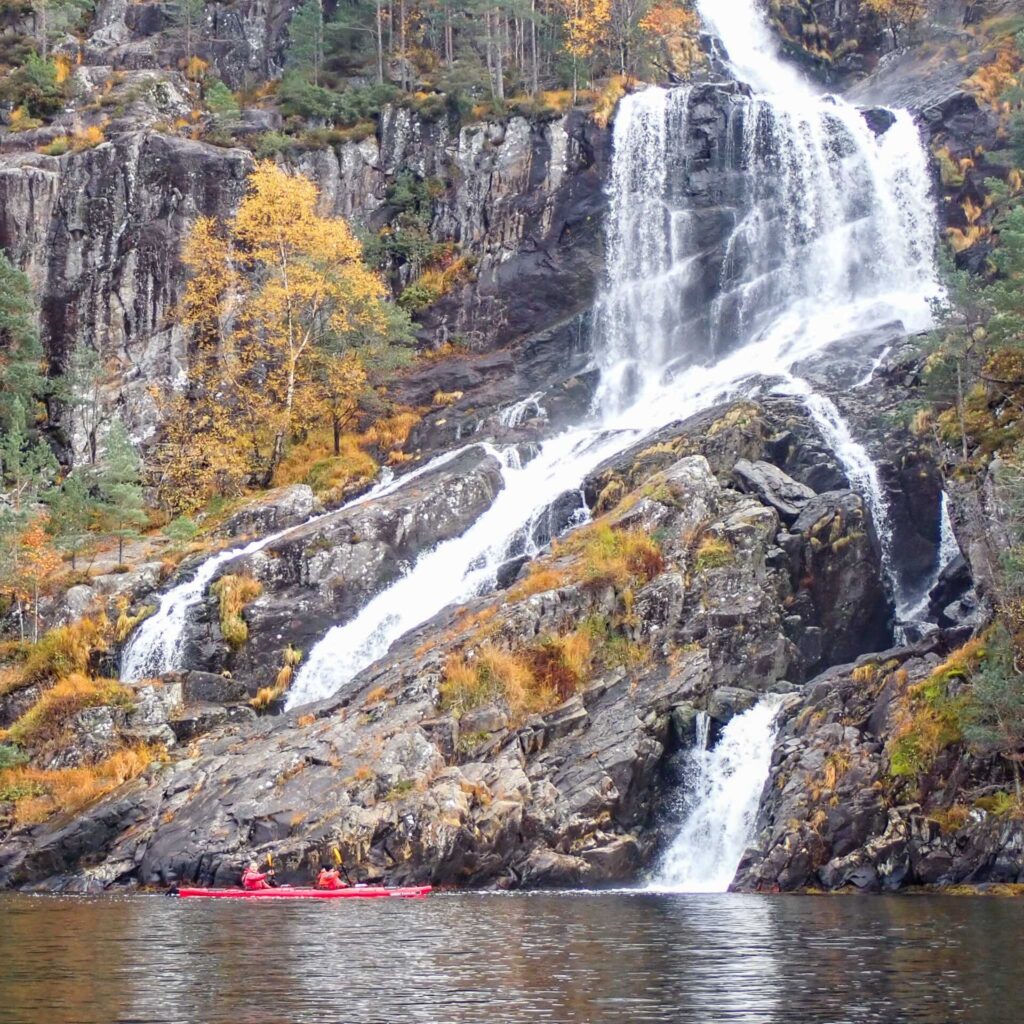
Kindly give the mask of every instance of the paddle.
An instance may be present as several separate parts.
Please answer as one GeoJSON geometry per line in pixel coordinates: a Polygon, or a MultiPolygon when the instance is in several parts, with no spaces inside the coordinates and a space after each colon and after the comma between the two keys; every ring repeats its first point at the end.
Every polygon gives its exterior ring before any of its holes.
{"type": "Polygon", "coordinates": [[[337,846],[332,848],[332,854],[338,868],[341,872],[345,879],[346,883],[350,886],[353,884],[349,875],[345,867],[339,850],[337,846]]]}

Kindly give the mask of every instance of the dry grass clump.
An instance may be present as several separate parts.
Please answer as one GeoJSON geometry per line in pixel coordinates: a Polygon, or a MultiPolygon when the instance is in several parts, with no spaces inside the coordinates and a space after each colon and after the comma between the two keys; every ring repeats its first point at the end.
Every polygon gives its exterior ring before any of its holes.
{"type": "Polygon", "coordinates": [[[211,588],[211,592],[219,599],[220,627],[225,640],[232,649],[237,650],[248,641],[248,627],[242,615],[246,606],[261,595],[263,588],[260,582],[245,574],[228,574],[217,580],[211,588]]]}
{"type": "Polygon", "coordinates": [[[440,690],[442,706],[459,714],[503,699],[515,718],[544,710],[554,705],[557,699],[553,690],[544,691],[534,674],[529,659],[523,655],[500,649],[488,643],[481,646],[471,659],[462,654],[451,655],[446,663],[440,690]]]}
{"type": "Polygon", "coordinates": [[[272,686],[260,688],[250,703],[258,712],[264,712],[276,701],[286,693],[294,678],[295,670],[302,660],[303,652],[290,644],[283,653],[283,661],[272,686]]]}
{"type": "Polygon", "coordinates": [[[557,571],[542,563],[536,562],[531,564],[528,574],[525,578],[514,585],[508,592],[508,600],[513,601],[518,601],[540,593],[545,593],[559,588],[565,585],[565,574],[557,571]]]}
{"type": "Polygon", "coordinates": [[[893,723],[886,746],[890,761],[889,774],[895,778],[915,779],[929,771],[940,753],[963,738],[963,720],[970,698],[966,692],[959,692],[956,683],[966,677],[972,663],[976,664],[982,650],[977,638],[956,652],[921,682],[909,686],[905,669],[896,672],[894,678],[900,688],[893,702],[893,723]]]}
{"type": "Polygon", "coordinates": [[[735,554],[732,546],[727,539],[708,534],[702,537],[696,549],[694,566],[697,573],[727,566],[733,563],[735,554]]]}
{"type": "Polygon", "coordinates": [[[93,679],[81,673],[76,673],[62,679],[45,691],[37,702],[6,730],[4,738],[22,746],[37,746],[60,739],[69,719],[84,708],[111,705],[126,707],[132,704],[132,692],[113,679],[93,679]]]}
{"type": "Polygon", "coordinates": [[[379,469],[378,463],[363,447],[366,435],[347,433],[342,435],[339,442],[339,452],[335,454],[332,429],[312,430],[305,442],[290,449],[275,474],[274,483],[279,486],[296,483],[307,483],[319,496],[328,497],[341,494],[347,486],[372,479],[379,469]]]}
{"type": "Polygon", "coordinates": [[[104,613],[94,617],[86,617],[68,625],[57,627],[49,631],[28,649],[24,662],[22,674],[25,683],[41,682],[87,672],[93,655],[107,650],[111,624],[104,613]]]}
{"type": "Polygon", "coordinates": [[[618,103],[627,93],[630,82],[624,75],[613,75],[596,98],[593,115],[595,122],[602,127],[607,127],[618,103]]]}
{"type": "Polygon", "coordinates": [[[542,712],[557,706],[579,691],[593,676],[597,664],[604,660],[604,633],[593,629],[587,621],[579,629],[569,633],[548,636],[535,643],[516,651],[502,649],[490,642],[483,643],[471,656],[461,653],[450,656],[444,667],[444,678],[440,688],[442,706],[459,714],[487,704],[503,701],[508,707],[514,720],[520,720],[530,714],[542,712]]]}
{"type": "Polygon", "coordinates": [[[95,765],[55,770],[43,770],[26,767],[16,767],[0,772],[0,801],[12,801],[15,806],[15,820],[20,825],[38,824],[58,812],[76,812],[143,772],[154,759],[157,752],[143,744],[121,750],[95,765]]]}
{"type": "Polygon", "coordinates": [[[579,555],[578,565],[584,582],[594,586],[612,586],[618,589],[634,584],[645,584],[664,570],[665,562],[660,546],[650,535],[640,530],[617,530],[606,524],[595,524],[578,531],[556,547],[556,553],[564,552],[579,555]]]}
{"type": "Polygon", "coordinates": [[[137,626],[156,611],[156,605],[145,605],[135,616],[128,613],[129,601],[124,597],[117,600],[118,617],[113,628],[114,639],[119,643],[123,643],[137,626]]]}
{"type": "Polygon", "coordinates": [[[359,438],[359,444],[368,446],[375,445],[385,450],[400,449],[406,443],[413,428],[420,422],[422,417],[413,410],[402,410],[373,423],[359,438]]]}

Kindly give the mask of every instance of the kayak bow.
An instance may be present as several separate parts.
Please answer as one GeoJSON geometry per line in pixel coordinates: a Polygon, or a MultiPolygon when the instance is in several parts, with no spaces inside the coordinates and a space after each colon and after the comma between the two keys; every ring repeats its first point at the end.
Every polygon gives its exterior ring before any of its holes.
{"type": "Polygon", "coordinates": [[[179,888],[176,895],[183,898],[262,899],[325,899],[348,898],[419,898],[427,896],[433,889],[429,884],[423,886],[390,888],[369,886],[355,886],[339,889],[293,888],[283,887],[255,890],[235,889],[179,888]]]}

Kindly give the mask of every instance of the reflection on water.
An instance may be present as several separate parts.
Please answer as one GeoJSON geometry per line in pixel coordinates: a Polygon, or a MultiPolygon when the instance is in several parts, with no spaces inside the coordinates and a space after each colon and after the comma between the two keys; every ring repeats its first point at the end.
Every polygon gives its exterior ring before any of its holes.
{"type": "Polygon", "coordinates": [[[53,898],[10,895],[0,898],[0,1021],[12,1024],[308,1024],[362,1022],[624,1024],[775,1024],[951,1024],[1016,1024],[1022,1017],[1024,903],[991,899],[701,896],[614,893],[599,895],[439,895],[423,901],[246,904],[175,900],[167,897],[53,898]]]}

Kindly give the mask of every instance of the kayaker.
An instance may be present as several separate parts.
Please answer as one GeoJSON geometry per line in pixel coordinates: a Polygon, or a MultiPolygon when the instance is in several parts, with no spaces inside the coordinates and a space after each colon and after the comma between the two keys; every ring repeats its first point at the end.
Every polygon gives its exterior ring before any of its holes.
{"type": "Polygon", "coordinates": [[[333,869],[321,868],[316,883],[317,889],[338,889],[347,888],[346,883],[341,880],[338,869],[333,869]]]}
{"type": "Polygon", "coordinates": [[[256,862],[253,860],[243,872],[241,879],[242,887],[247,890],[259,890],[272,888],[267,878],[274,873],[271,871],[264,873],[260,873],[256,862]]]}

